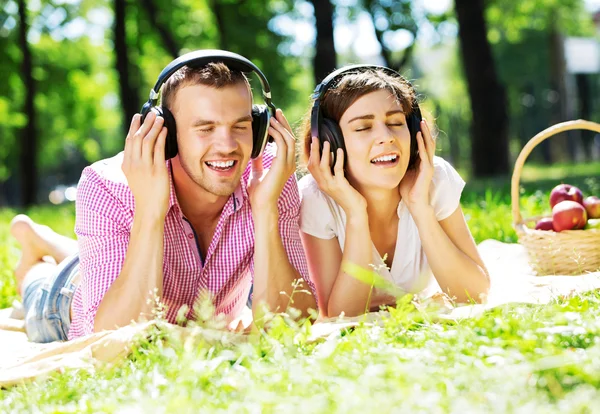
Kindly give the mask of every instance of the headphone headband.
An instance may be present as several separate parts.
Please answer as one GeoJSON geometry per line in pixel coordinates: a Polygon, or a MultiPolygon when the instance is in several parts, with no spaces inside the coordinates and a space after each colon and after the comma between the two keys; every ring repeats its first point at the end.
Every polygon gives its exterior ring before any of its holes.
{"type": "Polygon", "coordinates": [[[141,111],[142,117],[142,122],[151,111],[164,118],[165,125],[168,131],[165,143],[165,159],[173,158],[178,154],[177,129],[175,118],[168,108],[157,105],[161,87],[171,75],[184,66],[201,67],[213,62],[221,62],[231,69],[243,73],[254,72],[260,80],[265,105],[252,104],[252,130],[253,144],[251,158],[256,158],[262,153],[266,144],[270,138],[268,132],[270,118],[276,114],[276,108],[271,100],[271,92],[269,84],[265,76],[256,65],[243,56],[227,51],[214,49],[192,51],[175,59],[162,70],[154,86],[150,91],[149,99],[143,106],[141,111]]]}
{"type": "Polygon", "coordinates": [[[382,70],[393,76],[402,78],[402,75],[396,71],[390,68],[383,66],[378,65],[362,64],[355,64],[353,65],[349,65],[336,70],[323,79],[320,84],[316,86],[312,96],[314,100],[320,100],[331,85],[339,76],[355,70],[358,72],[369,69],[376,70],[382,70]]]}
{"type": "Polygon", "coordinates": [[[160,89],[164,82],[174,73],[182,67],[188,65],[192,65],[203,66],[209,63],[214,62],[221,61],[230,68],[242,72],[252,72],[256,73],[261,84],[263,98],[266,104],[275,113],[275,108],[271,100],[271,92],[269,84],[265,76],[258,67],[246,58],[238,54],[224,50],[212,49],[207,49],[190,52],[179,57],[174,60],[162,70],[154,86],[150,92],[148,101],[153,105],[157,103],[160,89]]]}

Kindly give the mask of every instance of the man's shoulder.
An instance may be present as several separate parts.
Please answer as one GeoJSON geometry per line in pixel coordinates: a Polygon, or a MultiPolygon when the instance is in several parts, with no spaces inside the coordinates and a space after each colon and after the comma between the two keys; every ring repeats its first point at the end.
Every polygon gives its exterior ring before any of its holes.
{"type": "Polygon", "coordinates": [[[97,179],[111,183],[128,185],[127,180],[123,172],[121,167],[123,159],[123,151],[111,157],[99,160],[86,167],[83,171],[83,175],[88,175],[97,179]]]}
{"type": "Polygon", "coordinates": [[[127,179],[124,174],[121,168],[123,157],[123,151],[111,157],[99,160],[85,167],[81,175],[78,187],[78,192],[81,197],[89,196],[96,199],[101,193],[111,194],[115,198],[120,200],[126,204],[131,204],[132,198],[127,179]]]}

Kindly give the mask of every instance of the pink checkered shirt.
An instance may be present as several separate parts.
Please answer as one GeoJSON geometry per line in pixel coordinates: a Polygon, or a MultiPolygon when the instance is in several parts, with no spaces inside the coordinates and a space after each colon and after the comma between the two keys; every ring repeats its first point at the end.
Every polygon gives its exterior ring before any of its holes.
{"type": "MultiPolygon", "coordinates": [[[[230,320],[236,317],[246,305],[253,277],[254,227],[247,190],[250,171],[250,162],[242,177],[240,185],[224,206],[211,243],[203,261],[200,256],[193,229],[181,213],[171,180],[170,204],[164,224],[163,303],[167,304],[167,319],[174,324],[179,309],[185,304],[189,309],[187,318],[194,319],[193,305],[203,291],[211,295],[217,313],[225,314],[230,320]]],[[[77,189],[75,234],[78,236],[81,278],[73,297],[71,326],[68,335],[70,340],[93,332],[94,320],[99,305],[103,297],[120,272],[124,262],[134,218],[134,199],[121,168],[123,152],[114,157],[99,161],[84,169],[77,189]]],[[[286,183],[278,202],[280,232],[282,241],[291,263],[307,282],[314,295],[314,287],[308,276],[308,269],[299,234],[300,197],[295,174],[286,183]]],[[[264,168],[270,168],[276,149],[274,144],[267,144],[263,158],[264,168]]]]}

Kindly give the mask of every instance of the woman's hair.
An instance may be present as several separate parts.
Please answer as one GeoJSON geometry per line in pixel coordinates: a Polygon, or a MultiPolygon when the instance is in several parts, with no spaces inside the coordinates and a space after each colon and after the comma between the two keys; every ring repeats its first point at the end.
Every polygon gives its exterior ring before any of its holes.
{"type": "MultiPolygon", "coordinates": [[[[382,70],[375,70],[371,69],[359,72],[349,72],[341,76],[336,84],[328,89],[320,101],[320,108],[324,118],[328,118],[339,124],[341,117],[350,106],[359,98],[369,93],[381,90],[388,90],[400,104],[407,117],[413,113],[413,107],[417,105],[417,97],[410,83],[402,78],[388,74],[382,70]]],[[[299,138],[300,165],[306,165],[310,154],[311,137],[311,118],[312,100],[311,107],[305,116],[300,127],[299,138]]]]}

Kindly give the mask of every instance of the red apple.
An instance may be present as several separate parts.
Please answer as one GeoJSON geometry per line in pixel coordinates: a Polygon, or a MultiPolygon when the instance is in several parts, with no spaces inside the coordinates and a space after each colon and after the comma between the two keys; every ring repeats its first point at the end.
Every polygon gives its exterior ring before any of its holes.
{"type": "Polygon", "coordinates": [[[578,202],[570,200],[564,200],[555,205],[552,210],[553,226],[554,230],[558,232],[568,230],[581,229],[585,227],[587,220],[587,214],[585,208],[578,202]]]}
{"type": "Polygon", "coordinates": [[[550,207],[554,208],[555,205],[564,200],[571,200],[577,202],[582,205],[583,201],[583,196],[582,191],[578,188],[574,186],[567,184],[560,184],[552,189],[550,196],[550,207]]]}
{"type": "Polygon", "coordinates": [[[600,218],[600,199],[596,196],[588,196],[583,200],[583,204],[586,210],[589,219],[593,219],[600,218]]]}
{"type": "Polygon", "coordinates": [[[553,222],[552,218],[541,218],[536,224],[535,230],[553,231],[554,230],[553,226],[553,222]]]}

